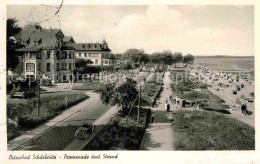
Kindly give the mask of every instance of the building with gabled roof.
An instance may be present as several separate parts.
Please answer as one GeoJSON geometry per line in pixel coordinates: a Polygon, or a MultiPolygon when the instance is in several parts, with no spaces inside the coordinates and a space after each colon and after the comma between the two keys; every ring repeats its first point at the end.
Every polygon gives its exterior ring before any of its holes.
{"type": "Polygon", "coordinates": [[[104,40],[103,39],[102,43],[80,43],[74,44],[75,54],[76,57],[88,60],[90,60],[94,63],[91,65],[98,66],[103,66],[114,65],[116,61],[115,56],[110,53],[111,51],[108,46],[107,42],[104,40]]]}
{"type": "Polygon", "coordinates": [[[73,46],[75,42],[73,38],[64,36],[63,32],[59,29],[44,29],[38,25],[26,25],[18,35],[14,36],[18,44],[22,45],[22,48],[16,50],[22,53],[22,59],[24,71],[24,74],[28,76],[35,76],[39,74],[43,77],[47,77],[53,81],[69,80],[67,75],[71,74],[73,69],[75,65],[74,52],[74,48],[73,46]],[[66,74],[66,76],[62,75],[66,74]]]}

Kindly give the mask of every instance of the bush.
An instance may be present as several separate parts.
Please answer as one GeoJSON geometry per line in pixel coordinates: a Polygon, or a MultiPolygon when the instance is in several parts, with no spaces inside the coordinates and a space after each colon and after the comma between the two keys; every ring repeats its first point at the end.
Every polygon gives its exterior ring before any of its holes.
{"type": "Polygon", "coordinates": [[[9,94],[13,89],[13,85],[9,83],[8,82],[6,89],[7,94],[9,94]]]}
{"type": "Polygon", "coordinates": [[[8,124],[7,127],[7,139],[10,140],[20,135],[20,132],[18,128],[11,124],[8,124]]]}

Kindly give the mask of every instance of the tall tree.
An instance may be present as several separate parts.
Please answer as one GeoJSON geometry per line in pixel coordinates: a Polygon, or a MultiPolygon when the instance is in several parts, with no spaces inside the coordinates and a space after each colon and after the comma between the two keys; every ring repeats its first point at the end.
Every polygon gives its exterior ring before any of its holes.
{"type": "MultiPolygon", "coordinates": [[[[89,70],[88,66],[91,64],[92,64],[94,63],[90,60],[80,59],[76,58],[75,61],[75,67],[73,71],[74,74],[77,78],[77,74],[82,74],[80,75],[86,74],[90,74],[90,80],[91,78],[91,74],[93,73],[89,70]]],[[[80,78],[81,80],[81,77],[80,78]]]]}
{"type": "Polygon", "coordinates": [[[140,63],[143,61],[141,61],[143,57],[144,53],[144,50],[140,49],[132,48],[133,49],[128,49],[124,54],[124,56],[126,56],[130,58],[131,60],[131,62],[136,63],[136,62],[140,63]]]}
{"type": "Polygon", "coordinates": [[[100,97],[103,103],[106,104],[110,103],[113,105],[117,104],[121,106],[124,111],[128,110],[130,106],[130,103],[134,101],[138,93],[136,86],[137,82],[129,78],[127,78],[125,82],[121,83],[116,83],[118,84],[112,83],[108,83],[95,90],[96,92],[100,94],[100,97]]]}
{"type": "Polygon", "coordinates": [[[173,61],[175,62],[173,62],[175,65],[176,67],[176,63],[177,63],[183,60],[182,53],[180,52],[175,52],[173,55],[173,61]]]}
{"type": "Polygon", "coordinates": [[[194,56],[190,54],[188,54],[183,57],[183,61],[184,63],[188,63],[188,64],[194,61],[194,56]]]}
{"type": "Polygon", "coordinates": [[[18,34],[21,30],[21,26],[20,28],[17,24],[18,21],[14,18],[10,18],[8,19],[7,20],[7,30],[6,41],[7,49],[6,47],[7,63],[7,69],[11,69],[11,70],[15,69],[18,64],[19,64],[19,60],[18,57],[19,53],[15,51],[16,48],[20,48],[17,46],[19,46],[17,42],[15,41],[14,36],[18,34]]]}

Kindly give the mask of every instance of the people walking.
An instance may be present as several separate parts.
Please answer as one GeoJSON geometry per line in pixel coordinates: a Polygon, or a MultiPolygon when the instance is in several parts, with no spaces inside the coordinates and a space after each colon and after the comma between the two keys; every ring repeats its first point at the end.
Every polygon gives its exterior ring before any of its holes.
{"type": "Polygon", "coordinates": [[[167,104],[167,112],[171,111],[170,110],[170,104],[167,104]]]}
{"type": "Polygon", "coordinates": [[[154,125],[155,123],[154,112],[153,114],[152,112],[151,119],[151,121],[154,125]]]}
{"type": "Polygon", "coordinates": [[[166,99],[165,105],[165,109],[167,112],[168,107],[168,103],[166,99]]]}
{"type": "Polygon", "coordinates": [[[199,104],[197,104],[197,110],[199,110],[199,104]]]}

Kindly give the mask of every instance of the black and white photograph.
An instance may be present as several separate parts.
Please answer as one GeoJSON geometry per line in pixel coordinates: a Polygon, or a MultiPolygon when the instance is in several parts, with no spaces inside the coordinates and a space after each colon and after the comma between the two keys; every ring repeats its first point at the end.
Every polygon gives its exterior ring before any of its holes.
{"type": "MultiPolygon", "coordinates": [[[[1,54],[1,58],[5,58],[4,73],[2,70],[1,89],[4,95],[6,110],[1,109],[5,120],[1,120],[1,125],[6,127],[4,150],[10,152],[27,152],[62,151],[92,152],[105,151],[109,154],[94,154],[88,158],[117,160],[118,156],[117,151],[160,152],[165,151],[169,153],[177,151],[256,151],[256,115],[257,111],[255,101],[257,79],[256,75],[255,32],[255,5],[209,5],[153,4],[120,4],[78,5],[66,4],[66,0],[55,0],[55,5],[43,4],[18,4],[6,5],[6,15],[1,16],[5,24],[6,38],[4,42],[6,55],[1,54]]],[[[35,155],[31,156],[11,154],[8,159],[52,159],[61,158],[55,154],[35,155]]],[[[62,159],[85,159],[87,155],[66,154],[62,159]]],[[[251,157],[250,163],[255,163],[251,157]]]]}

